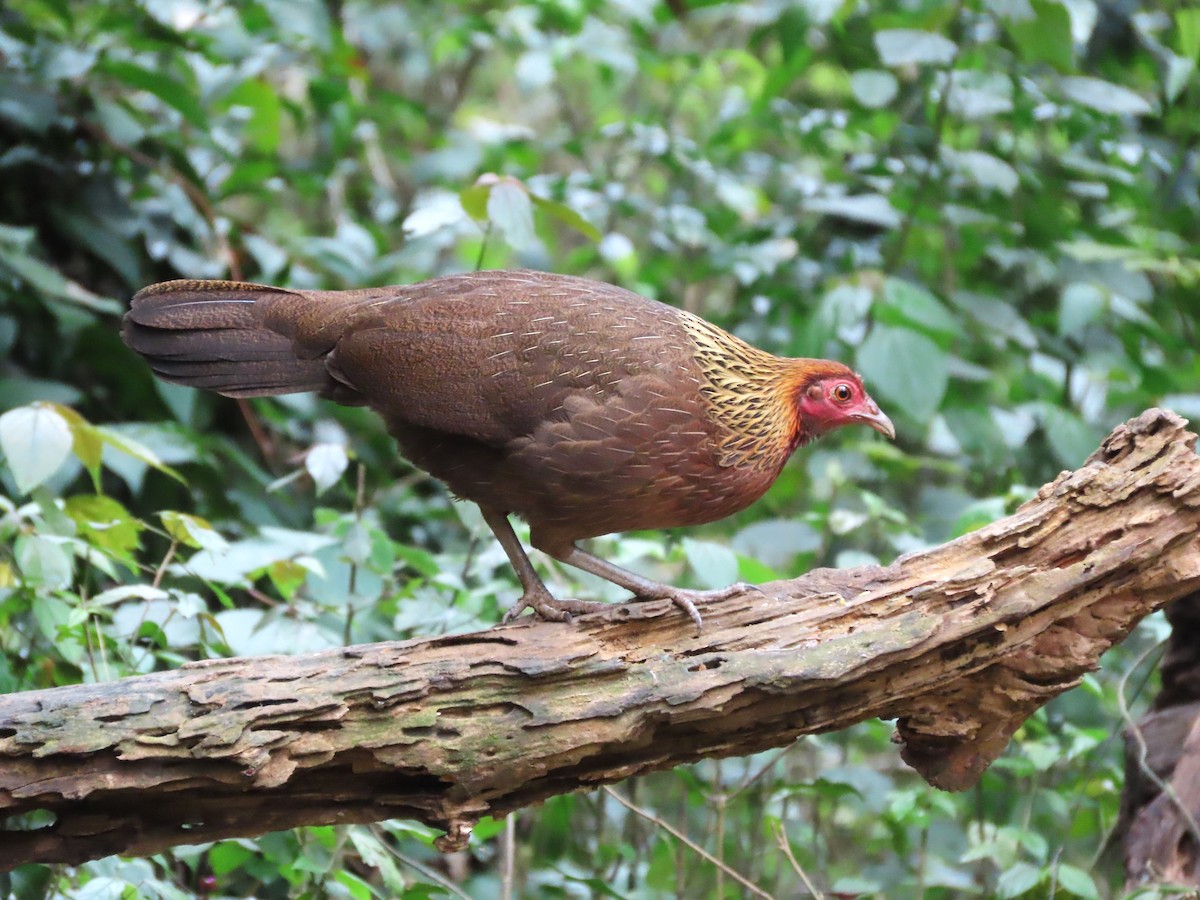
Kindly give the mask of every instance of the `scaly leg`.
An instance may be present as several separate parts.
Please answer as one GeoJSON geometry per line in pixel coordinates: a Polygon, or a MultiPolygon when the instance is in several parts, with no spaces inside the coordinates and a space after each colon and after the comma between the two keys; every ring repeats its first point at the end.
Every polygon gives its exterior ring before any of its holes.
{"type": "Polygon", "coordinates": [[[534,569],[511,525],[505,512],[481,505],[480,509],[485,520],[504,550],[523,587],[522,597],[506,611],[503,617],[505,623],[512,621],[526,609],[531,609],[541,618],[552,621],[568,621],[572,614],[581,614],[610,608],[610,604],[595,601],[561,600],[554,598],[534,569]]]}
{"type": "Polygon", "coordinates": [[[683,589],[652,580],[629,571],[579,548],[572,544],[565,550],[553,550],[537,547],[560,561],[605,579],[631,592],[641,599],[669,599],[690,616],[699,634],[702,629],[702,618],[696,606],[696,602],[720,601],[757,588],[744,583],[736,583],[724,588],[706,591],[683,589]]]}

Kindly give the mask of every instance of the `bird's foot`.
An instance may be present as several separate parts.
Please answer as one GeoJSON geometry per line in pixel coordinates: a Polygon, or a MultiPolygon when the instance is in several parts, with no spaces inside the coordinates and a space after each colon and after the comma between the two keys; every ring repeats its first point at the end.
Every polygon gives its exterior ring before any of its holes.
{"type": "Polygon", "coordinates": [[[545,591],[527,591],[505,613],[502,619],[503,624],[511,622],[527,609],[532,610],[536,616],[548,621],[569,622],[573,616],[612,608],[611,604],[595,601],[587,601],[572,599],[557,599],[545,591]]]}
{"type": "Polygon", "coordinates": [[[696,628],[697,635],[702,634],[702,618],[695,604],[725,600],[746,592],[760,590],[754,585],[739,582],[723,588],[708,590],[697,590],[678,588],[664,585],[662,590],[639,593],[640,599],[669,599],[689,616],[696,628]]]}

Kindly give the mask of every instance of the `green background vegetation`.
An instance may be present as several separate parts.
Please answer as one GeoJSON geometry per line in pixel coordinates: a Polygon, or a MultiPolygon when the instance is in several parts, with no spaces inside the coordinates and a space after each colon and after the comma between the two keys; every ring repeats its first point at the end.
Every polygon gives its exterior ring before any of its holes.
{"type": "MultiPolygon", "coordinates": [[[[374,417],[300,396],[242,404],[157,383],[118,339],[118,316],[137,287],[171,277],[237,277],[330,289],[407,282],[453,271],[524,265],[604,279],[695,311],[777,354],[834,357],[853,364],[899,428],[895,445],[857,428],[800,452],[764,500],[730,520],[676,535],[635,534],[597,540],[599,553],[652,574],[696,586],[794,576],[816,565],[857,565],[944,541],[1007,513],[1061,469],[1077,467],[1112,426],[1154,404],[1200,415],[1198,196],[1200,13],[1192,4],[1034,0],[742,3],[543,0],[444,3],[7,0],[0,16],[0,412],[0,691],[19,691],[151,671],[200,657],[284,652],[490,626],[518,591],[512,574],[476,512],[406,465],[374,417]]],[[[298,831],[70,868],[30,866],[0,880],[17,897],[492,897],[738,897],[746,894],[724,865],[778,898],[800,895],[804,872],[819,889],[891,897],[1119,895],[1119,856],[1105,847],[1119,803],[1121,703],[1144,704],[1153,691],[1153,649],[1166,626],[1155,618],[1105,660],[1104,669],[1033,717],[975,790],[956,796],[930,789],[899,763],[886,723],[873,722],[753,758],[709,762],[618,786],[652,821],[603,792],[563,797],[478,830],[469,853],[447,861],[431,850],[431,832],[404,822],[298,831]],[[697,856],[661,823],[685,833],[722,864],[697,856]]],[[[539,556],[535,561],[559,593],[621,596],[539,556]]]]}

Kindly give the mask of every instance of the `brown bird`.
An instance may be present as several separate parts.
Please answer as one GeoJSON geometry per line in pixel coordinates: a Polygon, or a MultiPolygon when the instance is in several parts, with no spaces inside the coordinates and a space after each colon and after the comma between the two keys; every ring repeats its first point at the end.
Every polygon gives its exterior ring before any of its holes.
{"type": "Polygon", "coordinates": [[[893,439],[895,429],[850,369],[835,361],[775,357],[688,313],[605,283],[533,271],[485,271],[400,286],[344,291],[293,290],[241,282],[180,280],[153,285],[138,292],[124,321],[123,338],[165,380],[240,398],[313,391],[346,405],[367,405],[381,415],[409,461],[447,484],[455,496],[476,502],[523,584],[522,597],[505,615],[506,622],[528,607],[546,619],[561,620],[604,604],[554,599],[534,570],[507,517],[516,513],[530,524],[532,546],[565,563],[607,579],[641,598],[669,598],[701,626],[696,602],[731,597],[747,585],[711,591],[684,590],[633,574],[578,547],[577,541],[617,531],[668,528],[708,523],[744,509],[767,491],[793,450],[842,425],[865,424],[893,439]]]}

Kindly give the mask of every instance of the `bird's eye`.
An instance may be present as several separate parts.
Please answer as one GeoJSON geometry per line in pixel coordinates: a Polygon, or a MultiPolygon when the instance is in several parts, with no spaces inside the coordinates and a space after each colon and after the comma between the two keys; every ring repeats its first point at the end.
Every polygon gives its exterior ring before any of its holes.
{"type": "Polygon", "coordinates": [[[833,388],[832,395],[835,400],[842,403],[849,402],[852,397],[852,391],[849,385],[844,383],[840,383],[833,388]]]}

